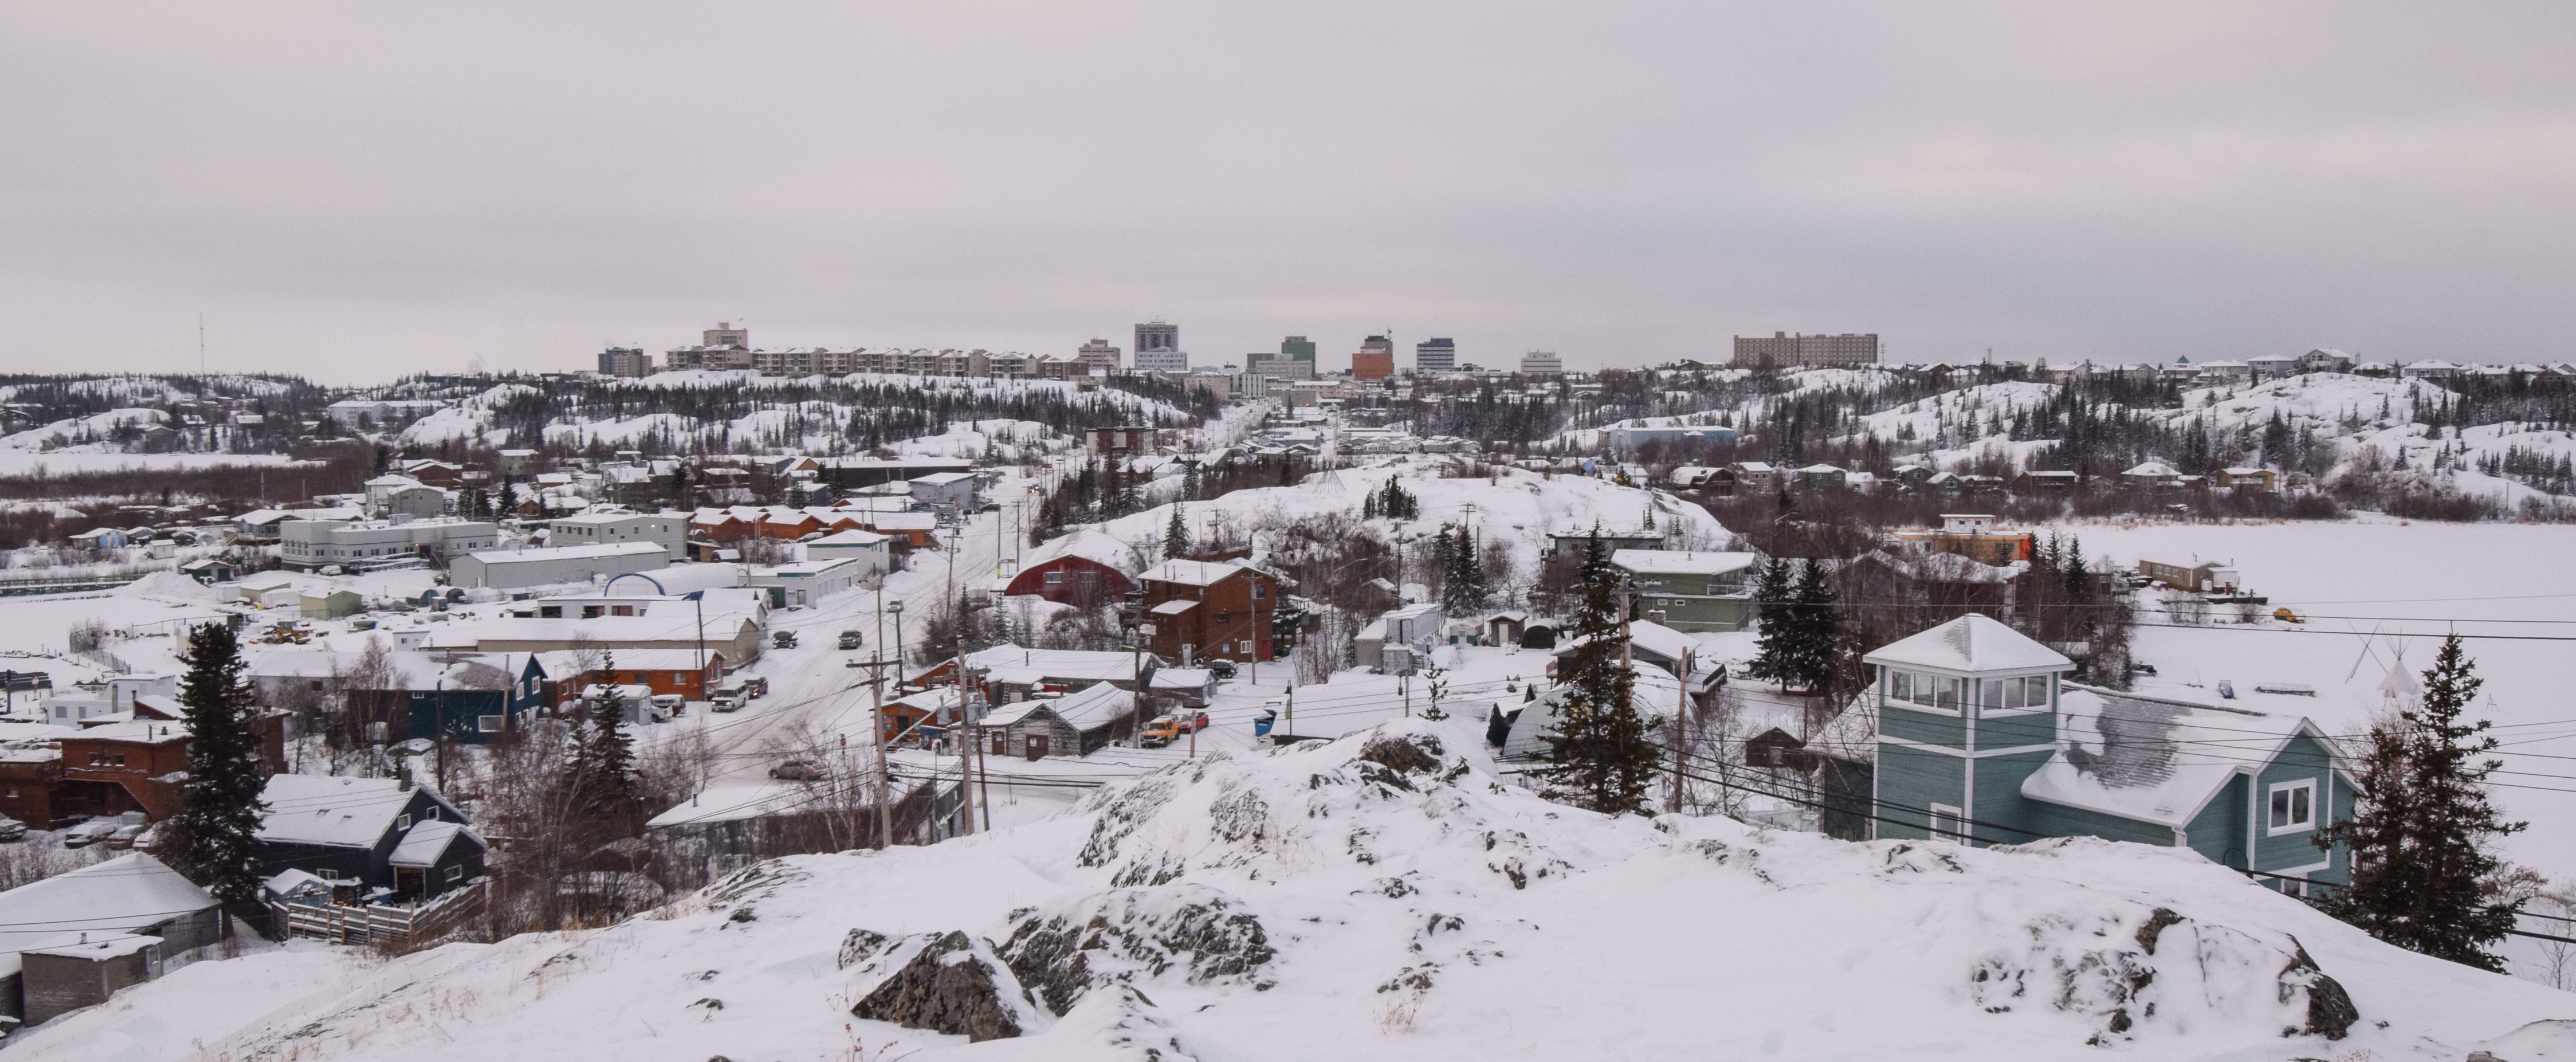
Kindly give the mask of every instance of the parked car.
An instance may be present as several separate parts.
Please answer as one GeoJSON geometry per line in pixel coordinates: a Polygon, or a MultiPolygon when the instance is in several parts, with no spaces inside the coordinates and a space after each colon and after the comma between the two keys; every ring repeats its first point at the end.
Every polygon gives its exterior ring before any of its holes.
{"type": "Polygon", "coordinates": [[[711,694],[709,701],[712,711],[729,713],[738,710],[748,702],[750,696],[744,687],[738,684],[729,684],[719,687],[711,694]]]}
{"type": "Polygon", "coordinates": [[[29,831],[29,827],[23,822],[12,818],[0,817],[0,842],[16,842],[24,839],[29,831]]]}
{"type": "Polygon", "coordinates": [[[798,647],[798,638],[796,632],[783,630],[775,633],[773,637],[773,644],[775,648],[784,649],[798,647]]]}
{"type": "Polygon", "coordinates": [[[1220,658],[1205,661],[1202,666],[1219,680],[1232,680],[1236,674],[1236,667],[1232,661],[1220,658]]]}
{"type": "Polygon", "coordinates": [[[810,761],[790,760],[781,763],[771,768],[767,774],[775,779],[802,781],[812,781],[824,779],[824,773],[821,766],[810,761]]]}
{"type": "Polygon", "coordinates": [[[739,680],[746,694],[753,699],[766,696],[771,691],[767,677],[749,677],[739,680]]]}
{"type": "Polygon", "coordinates": [[[1143,746],[1150,748],[1165,746],[1208,725],[1208,717],[1205,711],[1178,715],[1166,715],[1158,717],[1148,723],[1143,735],[1143,746]]]}
{"type": "Polygon", "coordinates": [[[651,696],[651,703],[657,715],[665,718],[679,715],[683,713],[686,701],[684,696],[676,694],[659,694],[651,696]]]}
{"type": "Polygon", "coordinates": [[[119,827],[97,842],[110,850],[127,850],[133,848],[137,840],[149,828],[142,824],[130,824],[119,827]]]}
{"type": "Polygon", "coordinates": [[[66,848],[82,848],[103,839],[122,827],[123,823],[114,818],[94,818],[71,827],[63,832],[63,843],[66,848]]]}
{"type": "Polygon", "coordinates": [[[854,650],[862,647],[862,637],[860,631],[854,629],[841,632],[838,641],[838,648],[842,650],[854,650]]]}

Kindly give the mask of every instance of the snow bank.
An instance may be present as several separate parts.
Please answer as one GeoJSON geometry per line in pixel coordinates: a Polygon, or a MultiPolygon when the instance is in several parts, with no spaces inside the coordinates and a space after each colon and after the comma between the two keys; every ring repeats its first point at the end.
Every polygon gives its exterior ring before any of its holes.
{"type": "MultiPolygon", "coordinates": [[[[2470,1046],[2567,1013],[2576,997],[2394,950],[2187,852],[2080,840],[1985,851],[1927,842],[1848,843],[1710,819],[1611,819],[1543,801],[1500,777],[1468,729],[1414,720],[1326,742],[1202,757],[1104,789],[1055,819],[926,848],[795,857],[753,867],[671,908],[604,930],[534,936],[412,957],[331,998],[267,1014],[204,1046],[204,1057],[410,1058],[431,1041],[462,1057],[1340,1059],[1875,1057],[2071,1058],[2088,1045],[2127,1046],[2154,1056],[2460,1058],[2470,1046]]],[[[120,1001],[201,1011],[207,986],[171,981],[131,990],[120,1001]]],[[[76,1057],[84,1015],[18,1053],[33,1059],[76,1057]]]]}

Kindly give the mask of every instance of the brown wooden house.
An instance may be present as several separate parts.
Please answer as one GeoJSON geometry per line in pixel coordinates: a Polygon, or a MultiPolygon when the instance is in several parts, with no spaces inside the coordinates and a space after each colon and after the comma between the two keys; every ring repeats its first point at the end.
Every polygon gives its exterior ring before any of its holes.
{"type": "Polygon", "coordinates": [[[1245,662],[1274,659],[1273,621],[1283,581],[1278,576],[1244,563],[1168,560],[1143,574],[1138,620],[1154,627],[1149,646],[1155,655],[1189,664],[1214,658],[1245,662]]]}

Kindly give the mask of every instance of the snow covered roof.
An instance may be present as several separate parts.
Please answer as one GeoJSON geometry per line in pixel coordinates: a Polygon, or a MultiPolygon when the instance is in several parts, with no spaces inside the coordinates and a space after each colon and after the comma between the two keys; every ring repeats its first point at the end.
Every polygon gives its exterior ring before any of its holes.
{"type": "MultiPolygon", "coordinates": [[[[1028,649],[1009,643],[966,654],[966,662],[971,669],[987,671],[989,681],[1009,685],[1026,685],[1044,679],[1106,681],[1131,679],[1137,655],[1126,651],[1028,649]]],[[[1159,661],[1151,653],[1142,655],[1149,661],[1159,661]]]]}
{"type": "Polygon", "coordinates": [[[2126,471],[2123,475],[2136,476],[2180,476],[2179,470],[2159,461],[2148,461],[2140,464],[2126,471]]]}
{"type": "Polygon", "coordinates": [[[2305,717],[2193,704],[2183,700],[2127,694],[2069,684],[2061,689],[2059,709],[2068,743],[2022,783],[2024,797],[2170,827],[2183,827],[2239,772],[2269,763],[2293,737],[2303,732],[2313,735],[2337,758],[2336,771],[2350,777],[2333,744],[2305,717]]]}
{"type": "Polygon", "coordinates": [[[1043,703],[1055,714],[1077,730],[1087,730],[1106,724],[1133,711],[1132,697],[1129,693],[1106,682],[1100,682],[1084,689],[1043,703]]]}
{"type": "Polygon", "coordinates": [[[928,531],[937,528],[937,517],[930,513],[879,513],[869,521],[880,530],[928,531]]]}
{"type": "Polygon", "coordinates": [[[1132,576],[1135,562],[1134,552],[1125,542],[1103,532],[1084,527],[1048,541],[1026,557],[1019,570],[1027,571],[1044,564],[1068,557],[1084,559],[1132,576]]]}
{"type": "Polygon", "coordinates": [[[269,807],[258,833],[259,840],[276,843],[371,848],[392,828],[417,790],[395,779],[370,779],[279,774],[269,777],[260,798],[269,807]]]}
{"type": "Polygon", "coordinates": [[[1147,581],[1180,583],[1186,585],[1207,586],[1224,580],[1239,571],[1254,570],[1239,562],[1219,561],[1167,560],[1144,573],[1143,579],[1147,581]]]}
{"type": "Polygon", "coordinates": [[[814,546],[837,547],[867,547],[881,544],[889,540],[889,536],[870,531],[858,529],[850,529],[822,537],[807,543],[809,549],[814,546]]]}
{"type": "Polygon", "coordinates": [[[1189,599],[1172,599],[1155,606],[1148,611],[1155,616],[1175,616],[1194,608],[1200,603],[1189,599]]]}
{"type": "Polygon", "coordinates": [[[625,542],[595,545],[478,552],[468,554],[477,561],[489,565],[636,555],[648,552],[667,553],[667,548],[661,544],[649,542],[625,542]]]}
{"type": "Polygon", "coordinates": [[[266,879],[262,885],[271,894],[277,896],[290,896],[314,892],[327,892],[331,887],[329,880],[307,871],[290,868],[266,879]]]}
{"type": "Polygon", "coordinates": [[[1612,565],[1631,572],[1643,574],[1718,575],[1750,568],[1759,558],[1755,553],[1619,549],[1613,552],[1611,559],[1612,565]]]}
{"type": "MultiPolygon", "coordinates": [[[[545,651],[534,654],[541,672],[550,679],[558,681],[581,674],[581,659],[584,655],[595,655],[603,669],[612,662],[617,671],[695,671],[699,668],[700,653],[694,648],[617,648],[589,654],[568,650],[545,651]]],[[[709,648],[705,655],[710,659],[722,656],[720,648],[709,648]]]]}
{"type": "Polygon", "coordinates": [[[0,975],[18,971],[18,953],[82,933],[132,932],[152,927],[170,919],[213,908],[216,902],[204,891],[147,853],[131,853],[0,893],[0,975]]]}
{"type": "Polygon", "coordinates": [[[975,479],[976,474],[968,472],[940,472],[911,478],[909,482],[926,484],[934,486],[945,486],[961,481],[975,479]]]}
{"type": "Polygon", "coordinates": [[[1864,656],[1864,663],[1903,667],[1921,667],[1958,674],[2071,668],[2071,661],[2057,652],[1995,620],[1979,614],[1970,614],[1882,647],[1864,656]]]}
{"type": "Polygon", "coordinates": [[[468,833],[463,824],[442,819],[415,823],[406,832],[389,857],[390,866],[425,870],[434,865],[458,835],[468,833]]]}

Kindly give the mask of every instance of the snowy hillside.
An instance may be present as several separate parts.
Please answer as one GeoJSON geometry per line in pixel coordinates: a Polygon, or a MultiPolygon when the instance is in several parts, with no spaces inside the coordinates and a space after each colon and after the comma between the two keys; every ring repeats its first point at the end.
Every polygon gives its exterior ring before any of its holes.
{"type": "Polygon", "coordinates": [[[837,377],[768,377],[745,371],[686,370],[593,385],[587,397],[571,398],[515,382],[496,385],[409,424],[397,436],[406,445],[435,446],[452,442],[476,442],[493,447],[537,445],[526,422],[540,423],[546,441],[582,445],[595,441],[617,447],[649,446],[665,452],[699,447],[719,452],[745,447],[817,453],[841,453],[865,433],[863,425],[887,411],[869,393],[881,389],[919,390],[921,407],[991,408],[1017,401],[1077,406],[1098,419],[1189,420],[1192,414],[1176,405],[1113,388],[1088,388],[1064,381],[866,374],[837,377]]]}
{"type": "Polygon", "coordinates": [[[1468,730],[1413,720],[1321,744],[1206,756],[1108,788],[1056,819],[932,847],[790,858],[750,869],[683,903],[609,928],[448,947],[383,964],[294,950],[199,966],[27,1035],[9,1054],[20,1059],[417,1059],[432,1051],[459,1058],[1112,1059],[2074,1058],[2098,1044],[2148,1057],[2454,1059],[2503,1035],[2570,1043],[2542,1020],[2568,1016],[2576,997],[2391,949],[2187,853],[2083,840],[1983,851],[1925,842],[1849,843],[1707,819],[1612,820],[1543,801],[1499,776],[1468,730]]]}

